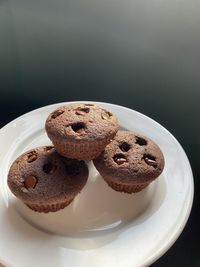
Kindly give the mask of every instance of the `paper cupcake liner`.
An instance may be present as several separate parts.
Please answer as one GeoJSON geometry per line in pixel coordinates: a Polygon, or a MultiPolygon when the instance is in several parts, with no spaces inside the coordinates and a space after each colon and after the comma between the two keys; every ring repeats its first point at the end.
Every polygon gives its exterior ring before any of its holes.
{"type": "Polygon", "coordinates": [[[135,193],[139,192],[145,188],[150,184],[148,183],[139,184],[133,185],[128,185],[120,184],[110,181],[105,180],[110,187],[116,191],[120,192],[129,193],[127,194],[135,193]]]}
{"type": "Polygon", "coordinates": [[[63,209],[70,204],[73,200],[74,199],[72,199],[65,201],[66,202],[51,204],[35,204],[25,203],[29,208],[37,212],[41,212],[46,213],[51,212],[55,212],[61,209],[63,209]]]}
{"type": "Polygon", "coordinates": [[[64,141],[53,140],[51,139],[53,143],[55,148],[59,154],[65,157],[80,160],[91,160],[99,156],[101,152],[105,149],[106,145],[110,142],[110,139],[107,139],[99,141],[95,141],[91,143],[87,143],[83,144],[76,143],[64,141]]]}

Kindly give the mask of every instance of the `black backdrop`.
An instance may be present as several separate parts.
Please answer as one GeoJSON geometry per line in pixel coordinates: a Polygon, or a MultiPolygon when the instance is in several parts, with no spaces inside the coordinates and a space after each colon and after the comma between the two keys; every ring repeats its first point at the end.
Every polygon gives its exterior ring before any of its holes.
{"type": "Polygon", "coordinates": [[[200,231],[199,193],[200,183],[198,178],[200,147],[200,126],[199,122],[200,108],[199,102],[200,98],[200,29],[200,21],[199,16],[200,4],[195,1],[167,1],[148,1],[107,1],[65,1],[41,1],[40,5],[29,1],[6,1],[0,1],[0,115],[0,127],[3,127],[6,123],[24,113],[34,109],[48,104],[73,100],[91,100],[108,102],[123,105],[143,113],[159,122],[171,132],[178,140],[186,151],[192,166],[195,185],[195,195],[193,209],[188,222],[183,232],[173,247],[160,259],[152,267],[159,267],[171,266],[200,267],[199,244],[200,231]]]}

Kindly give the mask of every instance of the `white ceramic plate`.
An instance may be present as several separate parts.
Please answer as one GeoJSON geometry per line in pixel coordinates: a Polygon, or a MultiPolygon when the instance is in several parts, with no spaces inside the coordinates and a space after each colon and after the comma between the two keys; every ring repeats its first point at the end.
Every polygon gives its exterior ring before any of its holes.
{"type": "Polygon", "coordinates": [[[19,154],[33,147],[50,143],[43,129],[47,115],[62,103],[41,108],[24,115],[10,123],[0,130],[0,261],[8,266],[21,267],[33,267],[37,266],[48,267],[121,267],[148,266],[165,253],[178,237],[183,229],[190,213],[193,199],[193,178],[189,162],[181,146],[169,132],[153,120],[137,112],[121,106],[103,103],[98,103],[116,114],[119,119],[121,127],[141,133],[153,139],[161,148],[164,154],[166,163],[163,174],[154,182],[142,192],[130,195],[116,192],[109,188],[92,165],[90,164],[90,175],[88,183],[71,205],[59,212],[47,214],[41,214],[33,212],[11,194],[7,186],[7,173],[11,164],[19,154]]]}

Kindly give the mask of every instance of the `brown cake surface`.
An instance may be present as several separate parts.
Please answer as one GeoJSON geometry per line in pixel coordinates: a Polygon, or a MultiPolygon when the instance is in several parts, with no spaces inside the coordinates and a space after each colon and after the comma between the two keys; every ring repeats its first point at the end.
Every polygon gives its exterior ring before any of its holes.
{"type": "Polygon", "coordinates": [[[14,195],[20,199],[31,208],[40,211],[48,210],[51,206],[53,210],[59,209],[60,205],[64,207],[66,203],[70,203],[73,199],[81,190],[87,182],[88,174],[88,169],[85,163],[82,161],[67,159],[60,156],[52,146],[45,146],[30,150],[17,158],[13,163],[8,174],[8,185],[14,195]]]}
{"type": "Polygon", "coordinates": [[[72,158],[89,160],[94,158],[100,154],[105,147],[115,135],[119,128],[119,124],[117,118],[109,111],[94,104],[88,103],[81,103],[77,104],[72,104],[61,107],[56,110],[49,115],[46,121],[45,129],[48,135],[57,150],[61,155],[72,158]]]}
{"type": "Polygon", "coordinates": [[[164,166],[164,158],[162,153],[160,149],[157,144],[150,139],[141,135],[132,132],[124,131],[120,130],[110,144],[106,146],[105,150],[94,160],[94,164],[99,172],[108,183],[109,185],[114,184],[119,190],[117,191],[126,191],[129,187],[130,186],[135,186],[136,189],[141,187],[145,188],[148,184],[159,176],[163,170],[164,166]],[[119,189],[124,187],[124,190],[119,189]]]}

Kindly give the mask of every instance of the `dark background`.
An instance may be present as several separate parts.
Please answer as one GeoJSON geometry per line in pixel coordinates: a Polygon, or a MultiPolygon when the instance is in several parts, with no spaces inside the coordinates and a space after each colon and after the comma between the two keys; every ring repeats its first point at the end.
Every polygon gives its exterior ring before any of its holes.
{"type": "Polygon", "coordinates": [[[200,267],[199,245],[200,231],[199,193],[200,183],[198,178],[200,147],[200,125],[199,121],[200,107],[200,2],[193,0],[188,1],[124,0],[109,0],[105,1],[87,0],[62,1],[44,0],[39,3],[28,0],[10,1],[0,0],[0,127],[22,114],[42,106],[53,103],[75,100],[91,100],[108,102],[123,105],[141,112],[154,119],[168,129],[179,141],[187,153],[193,170],[195,186],[195,193],[193,209],[187,225],[178,240],[168,252],[152,266],[157,267],[173,266],[200,267]]]}

